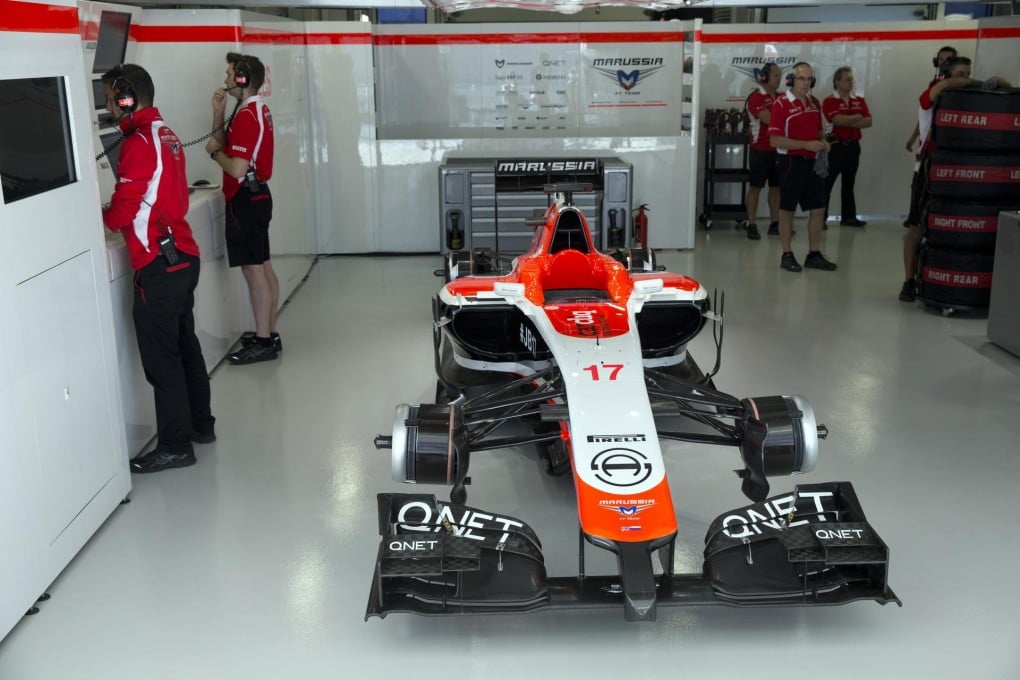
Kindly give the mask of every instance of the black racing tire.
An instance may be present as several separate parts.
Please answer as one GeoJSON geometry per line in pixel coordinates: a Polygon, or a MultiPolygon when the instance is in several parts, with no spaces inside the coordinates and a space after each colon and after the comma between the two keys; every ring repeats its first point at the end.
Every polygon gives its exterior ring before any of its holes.
{"type": "Polygon", "coordinates": [[[968,309],[988,308],[994,259],[994,252],[963,251],[941,248],[925,243],[920,250],[919,265],[918,295],[925,303],[941,307],[968,309]]]}
{"type": "Polygon", "coordinates": [[[935,148],[964,151],[983,151],[1003,153],[1020,151],[1020,87],[993,91],[969,89],[946,90],[940,96],[933,117],[932,135],[935,148]]]}
{"type": "Polygon", "coordinates": [[[1020,154],[995,155],[988,153],[968,153],[937,148],[931,159],[928,172],[929,194],[932,198],[1015,205],[1020,204],[1020,154]]]}
{"type": "Polygon", "coordinates": [[[979,203],[968,203],[943,199],[932,199],[926,207],[922,221],[925,239],[930,245],[965,250],[978,250],[993,251],[995,246],[999,212],[1015,209],[1019,206],[979,203]]]}

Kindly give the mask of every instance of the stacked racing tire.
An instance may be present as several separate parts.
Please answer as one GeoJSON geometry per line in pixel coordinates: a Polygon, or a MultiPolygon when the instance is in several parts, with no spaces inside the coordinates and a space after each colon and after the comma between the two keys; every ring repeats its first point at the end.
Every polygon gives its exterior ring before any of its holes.
{"type": "Polygon", "coordinates": [[[986,310],[989,302],[999,211],[1020,209],[1020,88],[990,91],[965,89],[943,91],[934,112],[932,136],[933,148],[927,170],[928,202],[922,218],[923,238],[919,255],[918,296],[923,302],[948,314],[960,310],[986,310]]]}

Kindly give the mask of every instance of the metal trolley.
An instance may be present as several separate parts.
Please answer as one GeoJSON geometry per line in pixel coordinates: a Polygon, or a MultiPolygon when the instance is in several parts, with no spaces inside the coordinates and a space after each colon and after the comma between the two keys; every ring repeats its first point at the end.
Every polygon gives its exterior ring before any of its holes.
{"type": "Polygon", "coordinates": [[[717,211],[743,215],[745,210],[743,198],[746,193],[749,180],[748,156],[749,140],[745,133],[710,133],[706,136],[703,199],[703,210],[699,217],[700,224],[706,229],[712,229],[713,214],[717,211]],[[740,201],[735,203],[716,203],[716,184],[740,184],[740,201]],[[719,147],[740,148],[734,153],[719,154],[719,147]]]}

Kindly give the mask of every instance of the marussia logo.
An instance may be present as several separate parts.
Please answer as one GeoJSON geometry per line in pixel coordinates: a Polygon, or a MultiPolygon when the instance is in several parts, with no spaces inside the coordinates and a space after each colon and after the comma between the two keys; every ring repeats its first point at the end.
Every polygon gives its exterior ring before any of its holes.
{"type": "MultiPolygon", "coordinates": [[[[646,80],[658,71],[666,67],[663,64],[649,68],[641,69],[636,68],[630,71],[626,71],[621,68],[601,68],[598,66],[593,66],[599,73],[623,88],[623,92],[630,92],[644,76],[646,80]]],[[[610,62],[610,59],[597,59],[595,63],[604,62],[610,62]]],[[[643,61],[655,61],[661,63],[663,59],[646,59],[643,61]]]]}
{"type": "Polygon", "coordinates": [[[505,63],[505,59],[498,59],[494,61],[497,68],[501,69],[504,67],[505,63]]]}
{"type": "Polygon", "coordinates": [[[628,91],[636,85],[640,76],[638,69],[626,74],[623,70],[617,72],[617,79],[619,83],[624,90],[628,91]]]}
{"type": "Polygon", "coordinates": [[[617,513],[623,518],[628,518],[635,517],[640,513],[654,506],[655,500],[641,500],[626,502],[628,501],[600,501],[600,506],[607,510],[617,513]]]}
{"type": "Polygon", "coordinates": [[[784,65],[789,66],[796,63],[796,57],[778,57],[774,58],[754,57],[734,57],[731,61],[730,68],[734,69],[758,82],[762,67],[767,63],[773,63],[780,67],[781,71],[784,65]]]}

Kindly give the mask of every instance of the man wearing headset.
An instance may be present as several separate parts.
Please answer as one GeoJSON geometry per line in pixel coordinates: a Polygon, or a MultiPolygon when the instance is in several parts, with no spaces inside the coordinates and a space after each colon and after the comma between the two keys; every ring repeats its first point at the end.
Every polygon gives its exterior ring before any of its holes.
{"type": "Polygon", "coordinates": [[[829,145],[825,138],[822,119],[821,104],[810,92],[815,83],[812,67],[805,62],[798,62],[787,76],[787,91],[773,106],[769,131],[771,144],[777,148],[780,186],[779,234],[783,253],[780,265],[785,271],[800,272],[802,268],[791,250],[793,217],[798,205],[808,213],[809,251],[804,262],[804,267],[830,271],[837,269],[837,265],[825,258],[820,249],[825,203],[825,187],[823,178],[816,170],[816,162],[819,152],[828,152],[829,145]]]}
{"type": "Polygon", "coordinates": [[[761,238],[755,222],[757,215],[760,193],[767,181],[769,187],[767,198],[771,222],[768,231],[770,235],[778,235],[779,191],[779,183],[776,167],[776,151],[769,141],[768,129],[771,117],[771,108],[778,97],[777,91],[781,81],[781,69],[776,63],[766,63],[761,69],[757,77],[759,87],[747,97],[746,106],[750,119],[751,141],[749,151],[749,187],[745,199],[745,205],[747,218],[744,222],[749,240],[757,240],[761,238]]]}
{"type": "MultiPolygon", "coordinates": [[[[949,69],[946,64],[950,59],[955,59],[958,55],[956,48],[947,45],[940,48],[936,54],[932,59],[932,63],[935,69],[935,77],[929,82],[928,87],[930,88],[943,78],[948,77],[949,73],[949,69]]],[[[920,133],[919,125],[916,120],[912,132],[905,145],[906,150],[911,153],[914,153],[914,145],[918,140],[920,133]]]]}
{"type": "Polygon", "coordinates": [[[833,77],[834,93],[823,100],[823,113],[831,145],[828,173],[826,177],[826,196],[825,217],[829,215],[829,202],[836,178],[841,176],[841,226],[862,227],[867,223],[858,219],[854,193],[855,178],[859,166],[861,130],[872,126],[872,118],[865,99],[853,94],[854,80],[852,70],[848,65],[837,69],[833,77]]]}
{"type": "Polygon", "coordinates": [[[225,88],[215,90],[212,97],[213,132],[205,148],[223,172],[223,190],[226,201],[225,234],[229,266],[240,266],[248,288],[256,327],[255,332],[242,338],[242,349],[227,356],[231,364],[247,364],[276,359],[283,346],[276,328],[279,300],[279,283],[270,259],[269,229],[273,203],[268,184],[273,170],[274,136],[272,116],[262,97],[257,93],[265,80],[265,68],[258,58],[231,52],[227,54],[225,88]],[[225,107],[228,94],[237,100],[235,114],[225,121],[225,107]]]}
{"type": "Polygon", "coordinates": [[[176,134],[166,125],[154,103],[154,85],[148,73],[140,66],[125,63],[102,75],[108,110],[116,118],[125,137],[121,147],[116,184],[110,203],[103,210],[103,221],[108,228],[123,234],[134,273],[134,296],[132,312],[139,352],[146,379],[153,386],[157,426],[157,448],[131,461],[131,471],[144,474],[196,463],[192,442],[208,443],[215,440],[208,376],[202,351],[194,330],[194,292],[199,278],[200,252],[185,218],[189,205],[183,146],[176,134]]]}

